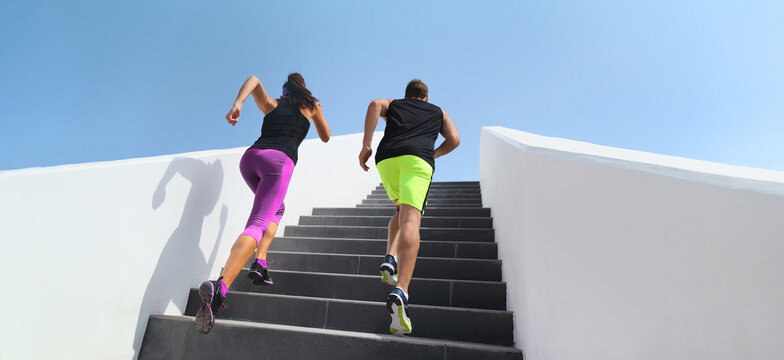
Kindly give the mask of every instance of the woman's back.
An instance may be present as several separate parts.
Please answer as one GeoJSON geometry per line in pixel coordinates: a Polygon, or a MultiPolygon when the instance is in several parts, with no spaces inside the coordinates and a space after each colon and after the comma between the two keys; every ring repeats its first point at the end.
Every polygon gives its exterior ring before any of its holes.
{"type": "Polygon", "coordinates": [[[288,98],[277,99],[277,106],[264,117],[261,131],[261,135],[251,148],[264,149],[275,149],[284,152],[295,164],[298,159],[298,148],[308,133],[310,126],[310,121],[303,112],[311,109],[296,109],[288,98]]]}

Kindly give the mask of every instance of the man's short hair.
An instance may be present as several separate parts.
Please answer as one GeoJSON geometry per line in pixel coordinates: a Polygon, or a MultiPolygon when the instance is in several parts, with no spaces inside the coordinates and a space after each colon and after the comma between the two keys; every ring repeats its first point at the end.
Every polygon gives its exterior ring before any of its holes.
{"type": "Polygon", "coordinates": [[[405,95],[406,98],[414,98],[425,99],[428,95],[428,88],[422,80],[416,79],[412,79],[408,84],[406,88],[405,95]]]}

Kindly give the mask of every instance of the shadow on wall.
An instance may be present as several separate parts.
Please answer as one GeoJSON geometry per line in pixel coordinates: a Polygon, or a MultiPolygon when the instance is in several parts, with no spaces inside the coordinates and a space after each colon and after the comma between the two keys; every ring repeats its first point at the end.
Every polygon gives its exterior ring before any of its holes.
{"type": "Polygon", "coordinates": [[[148,320],[150,314],[163,314],[169,303],[173,301],[180,311],[184,313],[188,292],[185,288],[193,278],[206,279],[215,262],[218,248],[227,220],[228,208],[223,204],[220,216],[220,227],[209,257],[201,251],[199,246],[204,219],[214,210],[221,192],[223,180],[223,172],[221,160],[209,164],[193,158],[175,158],[171,162],[152,197],[152,209],[158,209],[166,199],[166,186],[176,174],[180,174],[192,184],[185,203],[181,220],[169,238],[164,247],[144,294],[140,307],[135,339],[133,345],[134,352],[138,355],[148,320]]]}

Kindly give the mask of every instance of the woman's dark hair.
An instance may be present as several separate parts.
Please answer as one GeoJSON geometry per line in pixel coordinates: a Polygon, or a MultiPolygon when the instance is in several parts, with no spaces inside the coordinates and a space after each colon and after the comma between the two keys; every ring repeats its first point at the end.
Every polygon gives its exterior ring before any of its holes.
{"type": "Polygon", "coordinates": [[[313,96],[307,88],[303,77],[298,72],[289,74],[286,82],[283,86],[285,93],[282,97],[290,100],[292,104],[296,108],[304,107],[312,109],[315,108],[318,99],[313,96]]]}

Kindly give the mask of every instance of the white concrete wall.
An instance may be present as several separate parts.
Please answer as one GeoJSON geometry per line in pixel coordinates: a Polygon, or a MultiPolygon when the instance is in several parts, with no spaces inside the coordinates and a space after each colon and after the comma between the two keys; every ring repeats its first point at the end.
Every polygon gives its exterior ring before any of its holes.
{"type": "Polygon", "coordinates": [[[724,165],[544,137],[492,126],[481,131],[480,176],[484,206],[491,207],[508,291],[509,309],[515,311],[516,342],[530,360],[586,359],[784,359],[784,346],[780,345],[784,328],[784,173],[724,165]]]}
{"type": "MultiPolygon", "coordinates": [[[[217,277],[235,239],[243,230],[253,199],[237,168],[244,148],[147,158],[0,172],[0,267],[4,282],[0,303],[3,313],[0,329],[0,359],[131,359],[138,350],[149,314],[183,314],[189,289],[205,279],[217,277]]],[[[361,147],[362,134],[334,136],[327,145],[316,139],[304,141],[300,149],[300,157],[285,201],[287,210],[281,224],[296,224],[300,215],[309,214],[312,206],[349,207],[360,202],[380,181],[374,167],[366,174],[359,168],[357,156],[361,147]]]]}

